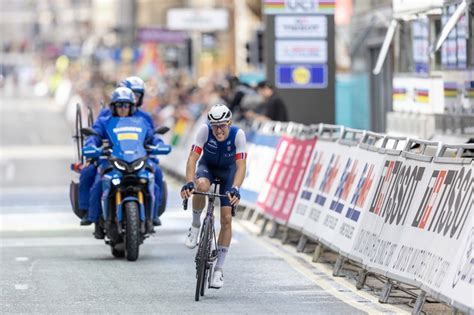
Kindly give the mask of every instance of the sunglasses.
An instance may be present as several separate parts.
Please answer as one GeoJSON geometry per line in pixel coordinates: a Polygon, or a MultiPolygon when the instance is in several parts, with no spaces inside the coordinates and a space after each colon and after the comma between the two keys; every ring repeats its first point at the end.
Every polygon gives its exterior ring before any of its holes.
{"type": "Polygon", "coordinates": [[[115,107],[118,108],[130,108],[130,103],[115,103],[115,107]]]}
{"type": "Polygon", "coordinates": [[[219,129],[223,130],[227,128],[228,127],[228,123],[225,123],[221,124],[211,124],[211,126],[212,128],[217,130],[219,129]]]}

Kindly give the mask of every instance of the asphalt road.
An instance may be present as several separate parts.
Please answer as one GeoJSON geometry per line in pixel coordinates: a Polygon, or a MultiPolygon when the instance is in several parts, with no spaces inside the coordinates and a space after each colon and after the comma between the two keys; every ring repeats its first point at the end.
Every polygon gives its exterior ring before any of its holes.
{"type": "Polygon", "coordinates": [[[325,314],[394,313],[397,309],[376,303],[376,297],[354,292],[347,286],[281,248],[254,235],[242,224],[236,221],[233,240],[224,269],[225,285],[221,290],[210,290],[200,302],[194,302],[195,273],[194,252],[183,245],[191,214],[182,210],[177,191],[180,184],[169,178],[170,192],[168,208],[162,219],[163,223],[154,237],[147,239],[140,249],[140,257],[135,263],[113,258],[107,245],[92,238],[92,227],[80,227],[79,222],[70,209],[68,198],[68,182],[78,177],[69,171],[69,163],[75,159],[75,148],[71,138],[72,129],[63,112],[49,101],[29,97],[18,99],[2,96],[0,104],[0,309],[3,314],[20,313],[58,314],[109,313],[180,313],[325,314]]]}

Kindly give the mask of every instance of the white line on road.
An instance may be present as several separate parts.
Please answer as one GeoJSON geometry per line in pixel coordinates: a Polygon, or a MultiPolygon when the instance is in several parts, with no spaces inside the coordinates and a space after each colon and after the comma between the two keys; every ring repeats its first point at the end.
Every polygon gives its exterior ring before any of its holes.
{"type": "Polygon", "coordinates": [[[0,160],[10,160],[12,159],[18,160],[45,159],[69,159],[73,160],[75,156],[75,148],[73,144],[69,145],[46,145],[24,146],[4,146],[0,147],[0,160]]]}
{"type": "Polygon", "coordinates": [[[17,262],[24,262],[29,260],[29,258],[27,257],[16,257],[15,260],[17,262]]]}
{"type": "Polygon", "coordinates": [[[26,290],[30,287],[26,284],[15,284],[15,289],[18,290],[26,290]]]}
{"type": "Polygon", "coordinates": [[[5,172],[5,178],[6,182],[9,182],[13,180],[15,176],[15,165],[13,163],[9,163],[6,165],[5,172]]]}

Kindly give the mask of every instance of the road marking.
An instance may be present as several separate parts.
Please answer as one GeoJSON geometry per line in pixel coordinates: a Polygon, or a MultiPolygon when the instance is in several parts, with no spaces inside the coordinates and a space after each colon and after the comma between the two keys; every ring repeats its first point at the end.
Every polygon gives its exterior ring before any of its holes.
{"type": "Polygon", "coordinates": [[[15,289],[18,290],[26,290],[30,287],[26,284],[15,284],[15,289]]]}
{"type": "Polygon", "coordinates": [[[5,180],[8,182],[12,181],[14,179],[15,175],[15,165],[12,163],[8,163],[5,168],[5,180]]]}
{"type": "Polygon", "coordinates": [[[332,277],[332,271],[327,265],[319,263],[313,263],[308,255],[295,254],[295,249],[289,245],[280,245],[277,240],[262,239],[256,235],[258,228],[249,222],[242,221],[238,221],[234,228],[242,232],[246,232],[260,244],[276,255],[282,258],[292,267],[322,288],[328,293],[339,299],[345,303],[353,307],[368,313],[369,314],[391,313],[400,314],[410,314],[406,310],[389,305],[379,303],[377,297],[363,291],[356,290],[354,284],[342,278],[332,277]],[[316,269],[316,273],[310,269],[316,269]]]}
{"type": "Polygon", "coordinates": [[[27,257],[16,257],[15,260],[17,262],[24,262],[29,260],[29,258],[27,257]]]}
{"type": "Polygon", "coordinates": [[[44,145],[22,146],[4,146],[0,147],[0,160],[21,160],[52,159],[71,159],[72,162],[75,157],[75,146],[71,142],[71,145],[44,145]]]}

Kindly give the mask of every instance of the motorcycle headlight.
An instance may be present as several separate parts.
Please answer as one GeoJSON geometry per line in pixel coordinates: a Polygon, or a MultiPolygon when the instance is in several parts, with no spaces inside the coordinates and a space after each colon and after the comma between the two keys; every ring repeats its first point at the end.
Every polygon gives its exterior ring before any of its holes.
{"type": "Polygon", "coordinates": [[[139,170],[145,165],[145,161],[143,160],[142,160],[135,162],[133,165],[133,170],[135,171],[139,170]]]}
{"type": "Polygon", "coordinates": [[[114,160],[113,163],[116,168],[122,171],[125,171],[127,169],[127,165],[125,163],[118,160],[114,160]]]}

